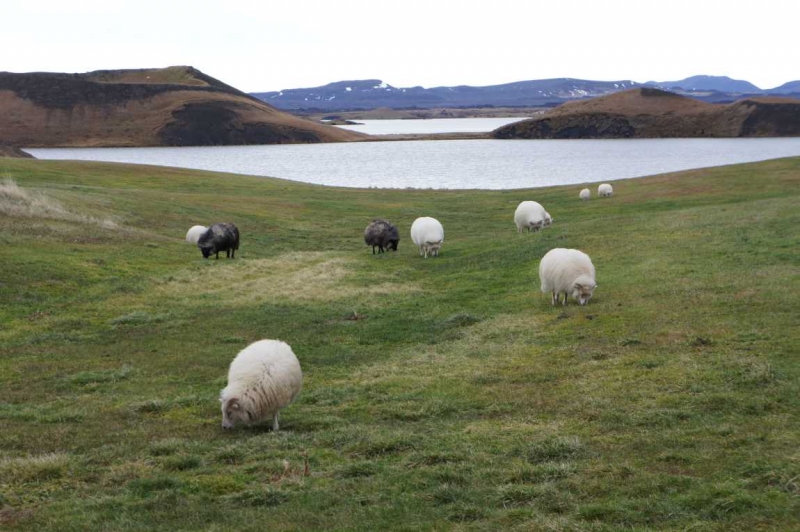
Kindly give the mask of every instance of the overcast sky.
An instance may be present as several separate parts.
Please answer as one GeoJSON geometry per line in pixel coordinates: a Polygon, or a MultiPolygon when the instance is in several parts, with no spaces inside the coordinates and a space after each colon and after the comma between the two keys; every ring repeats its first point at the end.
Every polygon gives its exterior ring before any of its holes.
{"type": "Polygon", "coordinates": [[[213,0],[124,0],[4,0],[1,11],[3,23],[0,32],[0,72],[67,72],[190,65],[241,90],[253,92],[317,86],[341,80],[380,79],[394,86],[490,85],[525,80],[565,77],[599,80],[672,81],[699,74],[726,75],[768,89],[800,78],[800,51],[797,22],[800,17],[799,0],[724,1],[575,0],[571,1],[503,0],[480,1],[428,0],[360,1],[352,0],[213,0]]]}

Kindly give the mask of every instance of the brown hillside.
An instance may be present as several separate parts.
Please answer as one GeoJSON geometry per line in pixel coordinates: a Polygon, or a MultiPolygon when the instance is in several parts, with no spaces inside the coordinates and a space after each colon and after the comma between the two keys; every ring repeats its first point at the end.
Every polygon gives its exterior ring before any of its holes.
{"type": "Polygon", "coordinates": [[[683,137],[800,136],[800,101],[786,98],[756,98],[728,104],[711,104],[657,89],[639,88],[592,99],[566,103],[535,118],[499,128],[493,134],[495,138],[645,138],[683,137]]]}
{"type": "Polygon", "coordinates": [[[17,158],[34,158],[34,156],[28,153],[23,151],[16,147],[0,143],[0,157],[17,158]]]}
{"type": "Polygon", "coordinates": [[[330,142],[362,140],[364,135],[312,122],[278,110],[191,67],[172,67],[164,69],[101,71],[79,74],[35,73],[24,74],[0,73],[0,129],[4,141],[19,146],[33,147],[126,146],[177,146],[330,142]]]}

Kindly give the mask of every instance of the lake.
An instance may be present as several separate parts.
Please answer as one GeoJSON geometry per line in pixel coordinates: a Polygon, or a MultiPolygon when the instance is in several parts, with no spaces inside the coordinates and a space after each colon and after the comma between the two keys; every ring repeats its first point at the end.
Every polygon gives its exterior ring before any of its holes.
{"type": "Polygon", "coordinates": [[[756,138],[752,139],[656,139],[592,140],[470,140],[398,141],[316,144],[210,147],[142,148],[89,148],[25,149],[38,158],[107,161],[168,166],[275,177],[310,183],[335,186],[395,188],[506,189],[527,188],[614,180],[688,169],[755,161],[791,156],[800,156],[800,138],[756,138]]]}
{"type": "Polygon", "coordinates": [[[352,120],[359,123],[359,125],[351,125],[335,126],[341,128],[373,135],[406,134],[462,133],[478,133],[489,132],[505,125],[527,119],[525,117],[505,118],[489,117],[491,118],[420,119],[352,120]]]}

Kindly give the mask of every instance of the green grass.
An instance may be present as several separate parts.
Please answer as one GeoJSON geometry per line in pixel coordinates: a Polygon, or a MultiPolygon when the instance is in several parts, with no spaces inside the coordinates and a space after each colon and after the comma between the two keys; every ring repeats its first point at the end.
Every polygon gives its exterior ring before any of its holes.
{"type": "Polygon", "coordinates": [[[615,197],[579,202],[580,185],[524,191],[353,190],[317,187],[276,180],[153,167],[91,163],[2,160],[0,176],[56,202],[73,215],[62,219],[0,215],[0,527],[10,530],[432,530],[800,530],[800,322],[800,159],[795,158],[615,182],[615,197]],[[223,433],[217,396],[226,383],[227,366],[240,349],[260,338],[281,338],[293,346],[305,373],[304,391],[282,415],[280,433],[271,433],[268,424],[223,433]],[[539,289],[537,261],[553,247],[577,247],[593,257],[599,286],[589,306],[553,307],[539,289]],[[235,260],[202,260],[199,251],[182,240],[189,226],[231,220],[239,226],[243,242],[235,260]],[[407,235],[414,217],[437,216],[447,234],[439,259],[421,259],[407,235]],[[363,228],[378,215],[399,224],[400,251],[373,257],[362,241],[363,228]],[[553,226],[538,234],[516,234],[512,211],[522,199],[540,200],[555,218],[553,226]]]}

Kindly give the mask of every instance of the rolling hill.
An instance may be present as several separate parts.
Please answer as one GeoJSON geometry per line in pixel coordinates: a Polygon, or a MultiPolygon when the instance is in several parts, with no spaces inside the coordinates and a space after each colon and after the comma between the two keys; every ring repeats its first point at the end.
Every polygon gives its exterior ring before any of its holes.
{"type": "Polygon", "coordinates": [[[497,129],[492,136],[503,139],[522,138],[532,139],[555,138],[635,138],[793,136],[800,135],[800,101],[788,98],[771,97],[751,98],[728,104],[713,104],[653,88],[639,88],[594,99],[567,103],[533,119],[519,122],[497,129]]]}
{"type": "Polygon", "coordinates": [[[136,146],[177,146],[329,142],[359,140],[362,135],[302,119],[278,110],[191,67],[182,66],[158,69],[98,71],[82,74],[47,73],[0,73],[0,140],[12,145],[30,147],[136,146]]]}

